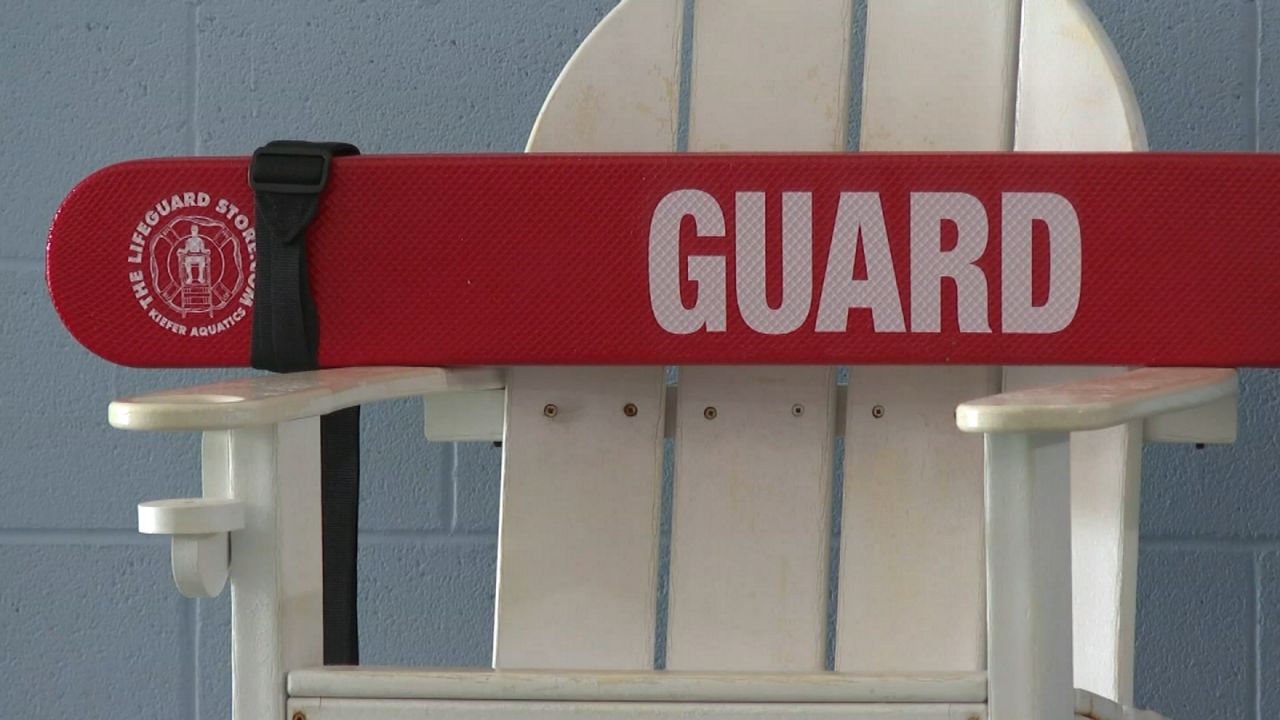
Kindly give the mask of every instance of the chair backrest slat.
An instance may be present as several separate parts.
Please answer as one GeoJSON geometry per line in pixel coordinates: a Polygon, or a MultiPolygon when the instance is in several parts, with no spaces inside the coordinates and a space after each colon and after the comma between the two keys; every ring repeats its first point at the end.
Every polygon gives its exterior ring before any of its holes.
{"type": "MultiPolygon", "coordinates": [[[[1144,430],[1139,422],[1125,426],[1074,435],[1071,442],[1073,587],[1088,589],[1073,593],[1073,641],[1075,686],[1128,705],[1133,703],[1138,531],[1141,453],[1144,430]]],[[[1023,0],[1023,28],[1015,147],[1020,150],[1146,151],[1147,140],[1137,100],[1122,64],[1105,31],[1082,0],[1023,0]]],[[[1013,367],[1005,368],[1005,389],[1012,390],[1073,380],[1121,370],[1117,368],[1013,367]]]]}
{"type": "Polygon", "coordinates": [[[1120,58],[1102,26],[1082,0],[1023,0],[1023,37],[1020,59],[1015,148],[1019,150],[1128,151],[1148,150],[1146,133],[1137,100],[1120,58]]]}
{"type": "MultiPolygon", "coordinates": [[[[565,669],[645,669],[653,666],[657,569],[657,535],[662,466],[665,383],[663,368],[519,368],[508,370],[494,649],[494,667],[565,669]]],[[[629,0],[615,9],[583,44],[549,96],[528,144],[529,151],[672,151],[676,149],[681,0],[629,0]],[[612,95],[625,88],[626,104],[612,95]]]]}
{"type": "Polygon", "coordinates": [[[500,528],[494,655],[494,667],[513,669],[642,669],[652,667],[655,624],[657,534],[662,460],[664,385],[663,368],[550,368],[522,367],[509,370],[500,528]],[[627,415],[627,404],[635,406],[635,415],[627,415]]]}
{"type": "MultiPolygon", "coordinates": [[[[684,367],[680,375],[675,468],[667,658],[668,669],[817,671],[824,666],[830,505],[835,407],[834,368],[766,367],[684,367]]],[[[756,0],[700,0],[695,5],[689,116],[689,150],[843,150],[847,126],[849,49],[854,12],[850,0],[808,0],[800,13],[795,4],[756,0]]],[[[781,212],[780,198],[766,198],[765,213],[781,212]]],[[[750,255],[736,252],[739,271],[750,255]]],[[[804,263],[793,270],[807,276],[812,268],[804,263]]],[[[745,241],[746,237],[726,237],[726,243],[745,241]]],[[[746,198],[736,212],[748,212],[746,198]]]]}
{"type": "Polygon", "coordinates": [[[860,149],[881,151],[910,150],[1003,150],[1012,149],[1019,16],[1017,0],[868,0],[863,103],[860,149]]]}
{"type": "Polygon", "coordinates": [[[985,667],[985,613],[982,440],[956,432],[953,411],[960,402],[989,394],[998,383],[998,370],[991,368],[851,367],[847,415],[835,669],[848,672],[888,672],[926,668],[950,671],[979,670],[985,667]]]}
{"type": "Polygon", "coordinates": [[[824,665],[830,504],[835,411],[833,368],[719,367],[684,367],[681,371],[677,427],[667,655],[667,668],[682,670],[821,670],[824,665]]]}
{"type": "MultiPolygon", "coordinates": [[[[999,391],[998,369],[974,367],[851,367],[846,439],[835,667],[847,671],[893,671],[925,667],[941,670],[977,670],[985,667],[985,613],[982,438],[958,432],[953,421],[957,402],[999,391]]],[[[1014,109],[1018,16],[1016,0],[869,0],[860,149],[865,150],[1011,150],[1014,109]]]]}

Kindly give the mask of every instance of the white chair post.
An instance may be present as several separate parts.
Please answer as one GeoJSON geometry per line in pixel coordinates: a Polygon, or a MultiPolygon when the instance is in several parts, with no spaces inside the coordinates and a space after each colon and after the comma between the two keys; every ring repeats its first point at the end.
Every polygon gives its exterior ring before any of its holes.
{"type": "Polygon", "coordinates": [[[172,573],[179,590],[188,597],[215,597],[231,578],[232,669],[232,714],[234,719],[284,717],[288,673],[323,663],[323,626],[319,417],[203,432],[202,441],[202,497],[140,503],[139,528],[142,533],[172,535],[172,573]]]}
{"type": "Polygon", "coordinates": [[[285,717],[287,675],[290,671],[323,664],[323,619],[321,549],[319,418],[313,418],[226,430],[228,485],[231,495],[246,504],[246,528],[232,534],[231,558],[232,646],[233,685],[232,710],[234,720],[252,720],[285,717]]]}
{"type": "Polygon", "coordinates": [[[1071,720],[1074,708],[1072,668],[1070,478],[1068,434],[1062,433],[987,434],[985,483],[986,511],[988,668],[988,699],[991,720],[1071,720]]]}

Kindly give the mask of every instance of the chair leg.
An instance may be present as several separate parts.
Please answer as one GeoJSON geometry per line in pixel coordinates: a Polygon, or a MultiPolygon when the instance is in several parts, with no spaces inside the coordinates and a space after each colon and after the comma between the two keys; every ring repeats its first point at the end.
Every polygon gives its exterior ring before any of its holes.
{"type": "Polygon", "coordinates": [[[1071,555],[1069,452],[1068,434],[987,434],[985,483],[988,608],[988,698],[991,720],[1071,720],[1075,712],[1072,679],[1071,555]]]}
{"type": "MultiPolygon", "coordinates": [[[[231,558],[232,641],[232,717],[236,720],[285,717],[287,675],[291,670],[323,664],[321,547],[320,539],[319,418],[306,419],[225,431],[225,460],[204,455],[205,465],[224,468],[231,496],[244,502],[246,510],[245,529],[232,533],[231,558]]],[[[217,483],[206,472],[206,484],[217,483]]]]}

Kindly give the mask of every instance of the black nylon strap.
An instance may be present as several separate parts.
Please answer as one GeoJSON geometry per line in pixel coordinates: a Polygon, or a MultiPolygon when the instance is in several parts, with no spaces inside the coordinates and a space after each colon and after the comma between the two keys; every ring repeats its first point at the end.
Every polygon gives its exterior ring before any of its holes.
{"type": "Polygon", "coordinates": [[[255,192],[257,271],[251,347],[251,365],[256,368],[284,372],[316,369],[318,325],[307,273],[305,231],[319,209],[321,194],[328,179],[332,157],[359,153],[355,146],[338,143],[310,143],[295,141],[274,141],[255,151],[250,168],[250,183],[255,192]]]}
{"type": "MultiPolygon", "coordinates": [[[[314,370],[318,367],[318,319],[308,280],[305,232],[319,208],[321,195],[328,180],[331,161],[334,156],[358,154],[358,150],[350,144],[273,141],[255,151],[248,178],[255,194],[257,270],[251,345],[251,366],[278,372],[314,370]]],[[[358,665],[358,628],[356,608],[356,570],[360,452],[359,447],[360,407],[354,407],[323,416],[320,425],[324,661],[326,665],[358,665]]]]}
{"type": "Polygon", "coordinates": [[[360,407],[356,406],[322,416],[320,426],[321,438],[322,548],[324,659],[325,665],[359,665],[357,601],[358,505],[360,465],[360,407]]]}

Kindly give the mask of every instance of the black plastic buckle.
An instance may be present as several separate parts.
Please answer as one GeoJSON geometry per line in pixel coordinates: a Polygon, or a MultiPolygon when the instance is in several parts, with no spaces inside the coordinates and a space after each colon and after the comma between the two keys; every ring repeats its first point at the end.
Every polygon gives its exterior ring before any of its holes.
{"type": "Polygon", "coordinates": [[[249,168],[249,184],[255,192],[268,192],[303,195],[320,193],[327,184],[332,160],[335,155],[354,154],[338,143],[314,143],[298,141],[274,141],[255,150],[249,168]]]}

